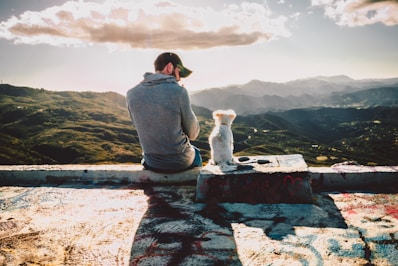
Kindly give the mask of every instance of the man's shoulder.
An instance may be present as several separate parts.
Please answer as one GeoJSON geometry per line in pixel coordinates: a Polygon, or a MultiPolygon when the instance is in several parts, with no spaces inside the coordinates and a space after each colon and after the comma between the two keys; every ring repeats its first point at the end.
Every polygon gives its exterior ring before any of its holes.
{"type": "Polygon", "coordinates": [[[127,96],[132,94],[138,90],[142,87],[141,83],[140,83],[135,86],[129,89],[126,94],[127,94],[127,96]]]}

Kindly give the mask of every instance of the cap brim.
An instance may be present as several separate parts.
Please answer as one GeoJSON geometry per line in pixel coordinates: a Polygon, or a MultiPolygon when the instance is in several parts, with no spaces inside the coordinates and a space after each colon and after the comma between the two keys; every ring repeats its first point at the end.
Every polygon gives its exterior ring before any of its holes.
{"type": "Polygon", "coordinates": [[[192,72],[192,71],[185,67],[180,65],[177,66],[180,70],[179,74],[181,78],[184,78],[189,76],[192,72]]]}

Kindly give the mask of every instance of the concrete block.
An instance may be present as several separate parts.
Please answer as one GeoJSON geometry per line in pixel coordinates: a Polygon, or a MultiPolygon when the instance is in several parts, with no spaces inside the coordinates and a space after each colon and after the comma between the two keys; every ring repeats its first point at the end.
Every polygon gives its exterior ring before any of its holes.
{"type": "Polygon", "coordinates": [[[222,167],[208,164],[200,170],[197,182],[196,191],[196,201],[201,202],[242,202],[255,204],[256,203],[312,203],[312,190],[307,166],[301,154],[294,154],[292,155],[278,155],[245,157],[245,161],[239,163],[235,169],[226,169],[222,167]]]}

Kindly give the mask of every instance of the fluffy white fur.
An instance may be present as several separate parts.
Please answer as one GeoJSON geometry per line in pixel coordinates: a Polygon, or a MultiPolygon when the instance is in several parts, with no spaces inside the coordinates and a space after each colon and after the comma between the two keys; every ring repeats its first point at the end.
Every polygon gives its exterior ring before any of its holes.
{"type": "Polygon", "coordinates": [[[233,141],[233,134],[231,128],[232,123],[236,116],[235,110],[217,110],[213,112],[213,117],[215,121],[215,126],[211,133],[209,137],[209,142],[211,151],[211,155],[210,164],[224,166],[233,164],[233,148],[234,150],[233,141]]]}

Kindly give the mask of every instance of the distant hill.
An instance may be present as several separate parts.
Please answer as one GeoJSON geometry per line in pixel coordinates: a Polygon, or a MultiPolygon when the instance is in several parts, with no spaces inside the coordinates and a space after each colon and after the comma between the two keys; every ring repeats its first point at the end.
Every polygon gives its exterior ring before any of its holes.
{"type": "Polygon", "coordinates": [[[370,106],[396,106],[396,102],[398,89],[398,78],[377,80],[354,80],[346,76],[337,76],[333,77],[320,77],[298,80],[285,83],[274,83],[255,80],[243,85],[237,85],[221,88],[208,89],[192,93],[191,98],[193,104],[207,108],[211,110],[222,109],[233,109],[239,114],[243,115],[263,113],[269,111],[280,111],[298,108],[304,108],[324,106],[333,107],[359,107],[366,108],[370,106]]]}
{"type": "Polygon", "coordinates": [[[370,89],[367,89],[351,93],[346,93],[342,94],[336,93],[320,102],[325,106],[344,107],[352,107],[365,108],[377,106],[389,106],[391,107],[398,106],[398,83],[396,86],[388,87],[382,87],[370,89]]]}
{"type": "Polygon", "coordinates": [[[20,164],[89,163],[114,161],[123,162],[138,161],[139,147],[137,137],[128,115],[124,96],[111,92],[101,93],[64,91],[66,92],[53,92],[40,89],[36,89],[0,84],[0,164],[20,164]]]}
{"type": "MultiPolygon", "coordinates": [[[[0,164],[56,164],[139,163],[141,159],[141,150],[136,131],[129,118],[124,96],[113,92],[100,93],[67,91],[59,92],[0,84],[0,164]]],[[[396,89],[392,88],[362,90],[343,97],[339,94],[333,94],[331,99],[344,106],[360,103],[370,108],[316,108],[296,109],[286,106],[290,110],[249,115],[238,115],[233,125],[235,155],[282,154],[301,153],[309,165],[329,165],[343,161],[352,160],[362,164],[375,165],[398,165],[397,147],[398,143],[398,108],[396,104],[396,89]],[[384,98],[385,106],[375,107],[378,98],[384,98]]],[[[205,162],[209,159],[208,135],[214,126],[212,111],[204,107],[192,106],[200,121],[201,130],[199,138],[192,143],[200,148],[205,162]]],[[[250,99],[248,95],[234,99],[235,104],[244,103],[250,99]]],[[[287,98],[280,96],[271,97],[270,104],[281,98],[287,98]]],[[[291,100],[298,96],[289,96],[291,100]]]]}
{"type": "Polygon", "coordinates": [[[362,164],[374,165],[397,165],[398,159],[398,107],[375,107],[366,109],[350,108],[328,108],[296,109],[280,112],[269,112],[262,114],[237,117],[236,122],[245,124],[252,129],[251,137],[244,142],[249,146],[241,152],[245,153],[268,152],[273,148],[272,153],[278,152],[278,148],[282,148],[279,152],[287,153],[295,152],[304,154],[307,163],[315,165],[320,164],[322,160],[329,165],[340,161],[356,161],[362,164]]]}

